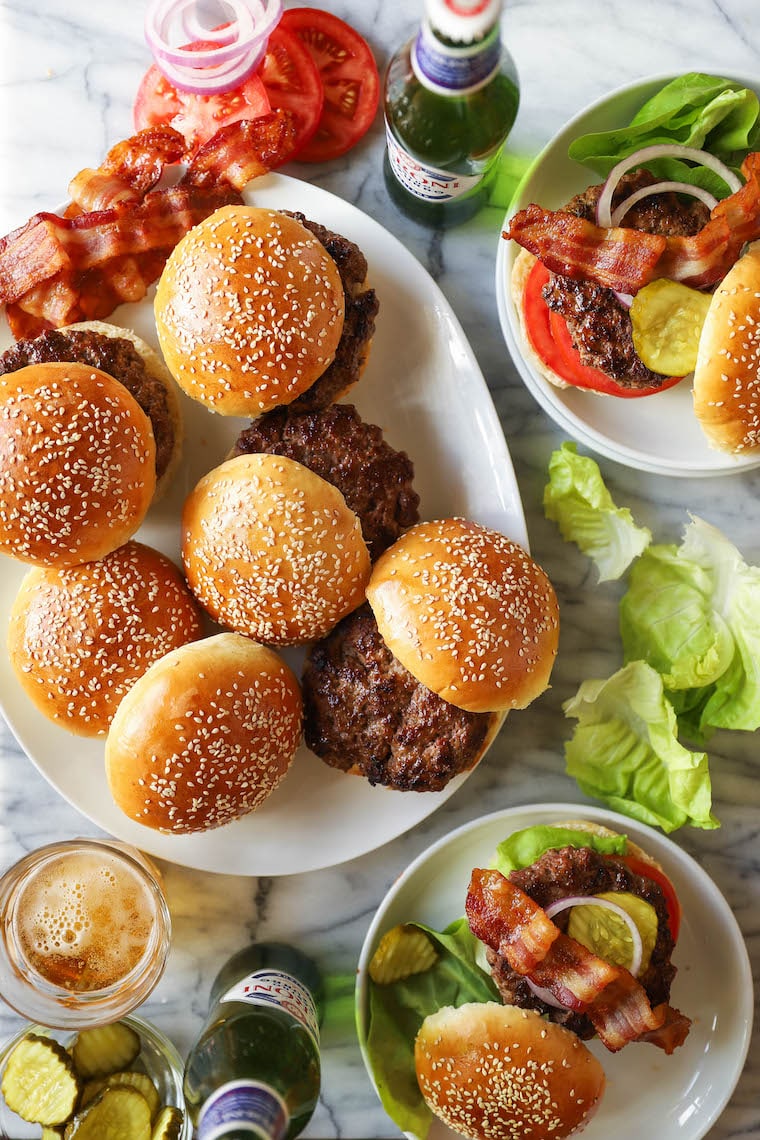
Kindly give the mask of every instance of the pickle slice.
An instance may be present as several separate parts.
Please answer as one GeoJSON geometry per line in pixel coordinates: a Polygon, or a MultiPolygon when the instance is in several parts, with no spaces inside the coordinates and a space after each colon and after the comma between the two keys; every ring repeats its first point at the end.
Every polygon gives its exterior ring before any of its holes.
{"type": "Polygon", "coordinates": [[[181,1110],[174,1106],[164,1106],[154,1122],[151,1140],[179,1140],[181,1133],[184,1116],[181,1110]]]}
{"type": "Polygon", "coordinates": [[[144,1096],[149,1106],[152,1120],[156,1115],[160,1107],[160,1099],[158,1091],[152,1080],[145,1073],[134,1070],[124,1070],[113,1073],[108,1076],[89,1080],[85,1085],[82,1091],[80,1101],[80,1108],[84,1107],[89,1103],[106,1087],[125,1086],[133,1087],[144,1096]]]}
{"type": "Polygon", "coordinates": [[[125,1085],[104,1088],[92,1101],[67,1124],[63,1140],[151,1140],[151,1118],[149,1105],[141,1093],[134,1088],[125,1085]]]}
{"type": "Polygon", "coordinates": [[[437,958],[437,953],[432,943],[423,931],[409,925],[399,925],[392,928],[384,934],[370,962],[369,969],[370,976],[376,984],[386,985],[427,970],[434,964],[437,958]]]}
{"type": "Polygon", "coordinates": [[[694,371],[700,336],[712,296],[662,277],[641,288],[634,297],[630,310],[634,348],[643,362],[652,371],[668,376],[682,376],[694,371]]]}
{"type": "Polygon", "coordinates": [[[129,1067],[137,1057],[140,1051],[140,1039],[138,1034],[129,1026],[122,1022],[92,1028],[79,1032],[72,1048],[72,1056],[77,1073],[84,1079],[101,1076],[106,1076],[129,1067]]]}
{"type": "Polygon", "coordinates": [[[71,1060],[64,1048],[53,1039],[30,1033],[17,1044],[8,1058],[0,1087],[7,1106],[26,1121],[50,1126],[64,1123],[74,1110],[81,1087],[71,1060]]]}
{"type": "MultiPolygon", "coordinates": [[[[629,969],[633,958],[633,942],[630,931],[622,918],[606,908],[595,907],[591,897],[588,904],[576,906],[570,912],[567,934],[609,963],[629,969]]],[[[651,904],[628,892],[612,892],[601,892],[597,897],[615,903],[623,909],[633,921],[639,932],[642,943],[642,958],[639,974],[643,973],[648,965],[656,942],[658,925],[657,914],[651,904]]]]}
{"type": "Polygon", "coordinates": [[[63,1127],[43,1126],[40,1140],[63,1140],[64,1132],[63,1127]]]}

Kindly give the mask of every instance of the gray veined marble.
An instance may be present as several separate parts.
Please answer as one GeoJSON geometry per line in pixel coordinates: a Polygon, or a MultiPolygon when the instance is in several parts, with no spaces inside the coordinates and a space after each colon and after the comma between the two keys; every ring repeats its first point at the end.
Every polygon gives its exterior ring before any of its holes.
{"type": "MultiPolygon", "coordinates": [[[[562,746],[569,729],[560,707],[584,676],[608,674],[620,665],[614,588],[596,588],[594,571],[542,516],[541,501],[548,457],[563,437],[524,389],[501,339],[492,284],[495,249],[503,214],[495,208],[442,237],[402,218],[388,201],[380,175],[384,132],[379,118],[365,143],[335,163],[306,172],[315,183],[352,202],[397,235],[437,279],[464,326],[488,381],[510,446],[527,518],[533,554],[551,575],[564,613],[559,659],[550,691],[532,708],[513,715],[489,757],[451,800],[415,830],[379,850],[337,868],[279,879],[221,878],[168,865],[164,869],[176,931],[170,965],[146,1010],[185,1052],[199,1027],[212,975],[231,950],[254,938],[274,935],[299,942],[349,989],[360,945],[379,900],[411,859],[454,827],[496,808],[535,801],[584,799],[563,772],[562,746]]],[[[0,8],[0,232],[5,232],[37,210],[62,202],[70,175],[98,162],[109,146],[130,133],[132,97],[149,60],[142,36],[143,1],[7,0],[0,8]]],[[[522,103],[511,145],[534,154],[575,111],[617,86],[651,73],[696,69],[760,74],[760,24],[756,0],[505,0],[504,30],[522,77],[522,103]]],[[[711,748],[715,804],[724,826],[717,832],[681,831],[675,838],[706,867],[728,899],[745,934],[755,973],[760,967],[760,875],[758,744],[754,736],[722,733],[711,748]]],[[[675,480],[640,474],[603,459],[601,467],[616,501],[629,505],[660,541],[676,540],[689,510],[719,525],[754,565],[760,563],[760,472],[713,480],[675,480]]],[[[50,789],[2,724],[0,731],[0,867],[45,841],[96,831],[87,820],[50,789]]],[[[324,1095],[307,1135],[325,1138],[393,1137],[398,1134],[381,1109],[365,1073],[354,1037],[350,1002],[345,1001],[324,1038],[324,1095]]],[[[331,0],[330,9],[353,22],[369,39],[381,64],[416,25],[417,5],[363,0],[331,0]]],[[[710,1135],[718,1138],[760,1136],[760,1047],[756,1035],[737,1091],[710,1135]]],[[[11,1034],[18,1020],[2,1007],[0,1036],[11,1034]]]]}

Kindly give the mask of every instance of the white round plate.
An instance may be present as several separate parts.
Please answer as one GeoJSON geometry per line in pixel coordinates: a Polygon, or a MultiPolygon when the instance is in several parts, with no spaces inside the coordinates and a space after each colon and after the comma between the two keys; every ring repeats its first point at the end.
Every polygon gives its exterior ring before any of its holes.
{"type": "MultiPolygon", "coordinates": [[[[692,392],[688,378],[672,389],[651,397],[628,399],[600,396],[571,387],[559,389],[542,377],[524,356],[524,338],[510,293],[510,276],[518,245],[499,237],[496,265],[496,289],[498,310],[505,342],[527,388],[550,417],[573,438],[599,454],[633,468],[664,475],[690,477],[725,475],[749,470],[760,465],[760,453],[739,458],[711,449],[693,413],[692,392]]],[[[574,195],[599,180],[595,172],[568,158],[569,143],[583,134],[625,126],[642,105],[676,75],[666,73],[618,89],[579,113],[549,142],[531,166],[516,191],[504,221],[533,201],[549,209],[559,209],[574,195]]],[[[729,76],[742,85],[760,92],[760,81],[742,76],[729,76]]]]}
{"type": "MultiPolygon", "coordinates": [[[[245,195],[250,204],[298,211],[357,242],[367,256],[370,280],[381,300],[377,328],[365,374],[349,397],[365,420],[381,426],[389,443],[412,457],[423,519],[461,515],[495,528],[527,547],[525,521],[507,445],[482,373],[453,311],[432,278],[395,237],[356,208],[323,190],[275,173],[250,184],[245,195]]],[[[188,836],[163,835],[128,819],[113,803],[106,783],[102,740],[75,737],[46,719],[28,702],[4,653],[0,655],[0,706],[22,747],[51,784],[100,828],[158,857],[200,870],[251,875],[291,874],[334,865],[367,852],[405,832],[440,806],[463,781],[460,776],[439,793],[403,793],[370,785],[363,779],[333,770],[302,746],[285,781],[254,815],[206,833],[188,836]]],[[[182,502],[201,476],[224,459],[245,421],[215,415],[182,395],[186,437],[182,465],[166,497],[156,504],[136,537],[178,560],[182,502]]],[[[132,329],[156,347],[152,293],[141,304],[121,306],[108,320],[132,329]]],[[[0,626],[6,629],[10,608],[26,567],[0,555],[0,626]]],[[[13,341],[3,320],[0,350],[13,341]]]]}
{"type": "MultiPolygon", "coordinates": [[[[674,885],[682,907],[682,923],[674,960],[679,968],[670,1001],[694,1021],[686,1043],[669,1057],[653,1046],[631,1045],[614,1056],[593,1040],[589,1046],[604,1066],[608,1083],[600,1108],[583,1133],[584,1140],[633,1140],[654,1135],[660,1140],[697,1140],[708,1132],[726,1105],[742,1071],[750,1041],[753,1012],[752,977],[746,947],[732,911],[715,884],[690,856],[655,830],[607,810],[578,804],[553,803],[523,806],[497,812],[466,824],[422,853],[399,878],[380,905],[365,939],[359,961],[356,990],[356,1019],[360,1046],[371,1079],[372,1075],[366,1051],[368,1024],[368,964],[383,933],[397,924],[416,920],[439,930],[463,915],[471,869],[489,863],[498,844],[519,829],[566,819],[586,818],[629,836],[659,862],[674,885]]],[[[427,1140],[448,1140],[456,1135],[437,1120],[429,1131],[427,1140]]]]}

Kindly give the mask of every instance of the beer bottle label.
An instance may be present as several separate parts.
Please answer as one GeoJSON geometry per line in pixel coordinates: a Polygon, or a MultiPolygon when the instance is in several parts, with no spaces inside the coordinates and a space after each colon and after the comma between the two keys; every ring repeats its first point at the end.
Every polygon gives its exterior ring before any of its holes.
{"type": "Polygon", "coordinates": [[[404,189],[419,199],[431,202],[445,202],[456,198],[474,189],[483,180],[484,172],[473,176],[454,173],[419,161],[399,144],[386,123],[387,150],[390,167],[396,179],[404,189]]]}
{"type": "Polygon", "coordinates": [[[230,1081],[216,1089],[205,1102],[201,1110],[197,1124],[196,1140],[217,1140],[228,1135],[232,1129],[245,1130],[261,1140],[279,1140],[286,1135],[289,1124],[289,1114],[285,1102],[275,1089],[264,1083],[251,1080],[230,1081]]]}
{"type": "Polygon", "coordinates": [[[282,1008],[302,1024],[312,1037],[316,1046],[319,1046],[319,1027],[315,1005],[310,991],[294,976],[276,969],[260,969],[243,978],[220,997],[220,1002],[231,1001],[245,1002],[252,1005],[275,1007],[282,1008]]]}
{"type": "Polygon", "coordinates": [[[443,43],[432,31],[428,23],[423,23],[412,47],[411,54],[411,65],[415,76],[422,85],[437,93],[450,96],[471,94],[488,84],[499,71],[502,51],[498,25],[494,27],[488,36],[478,42],[464,46],[455,46],[443,43]]]}

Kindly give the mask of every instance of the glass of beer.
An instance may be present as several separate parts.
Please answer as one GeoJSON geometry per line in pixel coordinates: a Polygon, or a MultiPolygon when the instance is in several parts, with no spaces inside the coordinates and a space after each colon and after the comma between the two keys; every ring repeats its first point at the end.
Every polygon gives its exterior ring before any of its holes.
{"type": "Polygon", "coordinates": [[[49,844],[25,856],[0,878],[0,995],[14,1010],[33,1021],[49,1026],[79,1029],[118,1020],[144,1001],[163,974],[170,944],[171,920],[158,872],[140,852],[116,841],[79,839],[49,844]]]}

